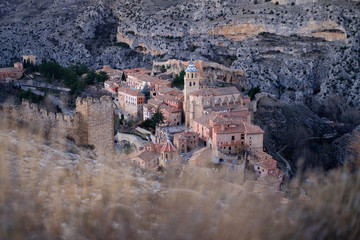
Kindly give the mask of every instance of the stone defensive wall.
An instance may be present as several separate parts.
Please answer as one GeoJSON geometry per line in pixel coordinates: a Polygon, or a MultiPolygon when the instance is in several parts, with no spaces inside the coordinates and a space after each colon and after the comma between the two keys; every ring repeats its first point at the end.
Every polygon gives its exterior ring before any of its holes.
{"type": "Polygon", "coordinates": [[[0,110],[1,114],[13,119],[26,122],[42,130],[46,136],[58,138],[61,137],[68,137],[73,138],[76,143],[81,146],[89,145],[93,145],[98,153],[114,153],[114,126],[113,107],[111,98],[105,96],[98,99],[87,98],[83,99],[79,98],[76,101],[76,106],[75,113],[71,116],[65,114],[49,112],[35,104],[32,104],[25,100],[19,105],[0,104],[0,110]]]}
{"type": "Polygon", "coordinates": [[[71,129],[74,128],[76,120],[74,120],[79,118],[78,114],[74,114],[73,116],[65,115],[60,113],[56,113],[49,112],[35,104],[32,104],[25,100],[24,99],[21,105],[0,104],[0,109],[3,114],[13,119],[14,119],[29,123],[34,124],[39,128],[46,128],[47,126],[51,126],[50,133],[52,135],[58,135],[65,132],[72,133],[71,129]]]}

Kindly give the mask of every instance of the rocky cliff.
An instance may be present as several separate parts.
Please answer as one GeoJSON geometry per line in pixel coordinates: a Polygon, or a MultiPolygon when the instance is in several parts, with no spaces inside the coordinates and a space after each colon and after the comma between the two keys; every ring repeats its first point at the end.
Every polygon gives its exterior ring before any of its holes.
{"type": "Polygon", "coordinates": [[[264,92],[269,92],[286,101],[302,101],[305,96],[314,96],[321,101],[331,94],[340,95],[345,103],[356,105],[360,102],[359,38],[360,1],[296,0],[281,0],[277,1],[263,0],[246,1],[242,0],[202,0],[198,1],[182,0],[171,1],[147,0],[132,1],[124,0],[77,0],[27,1],[5,1],[1,4],[0,25],[0,64],[7,65],[26,54],[34,54],[40,58],[54,59],[63,64],[82,62],[94,67],[108,64],[120,68],[140,66],[151,66],[152,61],[166,61],[171,58],[186,60],[192,58],[217,63],[233,69],[246,70],[246,80],[241,83],[246,90],[259,85],[264,92]]]}

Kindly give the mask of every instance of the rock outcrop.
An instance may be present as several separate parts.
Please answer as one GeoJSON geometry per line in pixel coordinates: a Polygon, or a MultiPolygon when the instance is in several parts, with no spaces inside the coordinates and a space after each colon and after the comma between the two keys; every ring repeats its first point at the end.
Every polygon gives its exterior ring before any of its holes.
{"type": "Polygon", "coordinates": [[[254,115],[254,123],[259,126],[265,131],[264,140],[264,147],[281,165],[284,171],[287,171],[283,162],[282,156],[291,164],[291,173],[296,173],[298,164],[304,163],[306,167],[321,167],[326,170],[330,169],[336,165],[336,158],[330,150],[332,139],[325,136],[334,135],[335,131],[332,126],[320,118],[309,109],[303,105],[291,103],[284,103],[269,97],[264,97],[259,100],[257,110],[254,115]]]}
{"type": "Polygon", "coordinates": [[[360,101],[360,64],[359,59],[360,47],[360,9],[360,1],[290,0],[269,1],[265,0],[246,1],[242,0],[204,0],[200,1],[180,0],[171,1],[149,0],[130,1],[100,0],[54,0],[50,1],[40,0],[33,3],[29,0],[23,1],[5,1],[0,11],[0,65],[7,65],[27,54],[37,55],[39,59],[54,59],[64,65],[81,62],[93,67],[99,67],[105,64],[120,68],[137,67],[150,67],[154,60],[158,62],[176,59],[187,61],[191,58],[220,64],[233,69],[246,70],[246,81],[242,81],[242,86],[247,90],[257,86],[285,101],[301,101],[307,96],[314,96],[321,101],[331,94],[338,94],[345,103],[357,106],[360,101]]]}

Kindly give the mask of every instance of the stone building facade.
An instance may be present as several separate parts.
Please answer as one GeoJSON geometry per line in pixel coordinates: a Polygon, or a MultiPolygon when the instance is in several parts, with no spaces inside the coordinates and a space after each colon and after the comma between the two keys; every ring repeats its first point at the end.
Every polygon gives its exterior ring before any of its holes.
{"type": "Polygon", "coordinates": [[[142,168],[146,168],[151,169],[155,168],[159,165],[160,149],[160,145],[149,142],[144,147],[144,148],[137,151],[133,153],[128,156],[131,162],[141,167],[142,168]]]}
{"type": "Polygon", "coordinates": [[[263,151],[263,137],[264,131],[260,128],[250,123],[249,118],[250,113],[247,111],[239,111],[237,112],[227,112],[223,113],[215,112],[210,112],[209,114],[205,114],[201,117],[194,120],[193,123],[193,131],[199,134],[199,138],[204,145],[212,147],[225,154],[238,154],[241,148],[248,147],[258,151],[263,151]]]}
{"type": "Polygon", "coordinates": [[[177,125],[181,125],[182,121],[183,111],[183,95],[178,89],[163,87],[157,91],[157,95],[152,98],[144,105],[143,114],[143,120],[150,119],[157,110],[158,108],[163,113],[164,119],[165,124],[172,126],[177,125]]]}
{"type": "Polygon", "coordinates": [[[175,147],[179,150],[179,153],[186,153],[191,151],[195,149],[199,146],[199,135],[197,134],[198,133],[185,131],[185,132],[175,134],[174,137],[174,143],[175,147]]]}
{"type": "Polygon", "coordinates": [[[22,63],[18,62],[16,62],[15,64],[14,62],[14,67],[0,68],[0,80],[5,81],[9,81],[16,80],[20,79],[23,75],[25,71],[24,71],[22,63]]]}
{"type": "Polygon", "coordinates": [[[194,92],[190,94],[189,99],[189,106],[190,114],[189,112],[190,120],[190,126],[192,125],[192,121],[197,118],[201,117],[205,112],[214,111],[222,112],[228,109],[237,108],[240,106],[246,107],[246,103],[250,101],[250,99],[246,97],[243,97],[239,91],[236,87],[226,87],[222,88],[204,88],[194,92]]]}
{"type": "Polygon", "coordinates": [[[126,84],[131,88],[142,90],[147,86],[150,88],[154,85],[153,82],[157,82],[159,79],[155,77],[146,74],[134,73],[129,73],[127,77],[126,84]]]}
{"type": "Polygon", "coordinates": [[[120,107],[121,108],[126,112],[131,115],[137,118],[142,118],[143,110],[143,106],[145,102],[145,97],[143,93],[139,90],[137,90],[122,86],[118,90],[118,99],[120,107]]]}
{"type": "Polygon", "coordinates": [[[104,154],[109,153],[114,154],[114,112],[112,100],[110,97],[101,97],[100,99],[96,99],[88,98],[84,99],[78,98],[76,102],[76,112],[81,113],[82,122],[79,127],[86,137],[84,143],[87,144],[94,145],[97,151],[104,154]]]}

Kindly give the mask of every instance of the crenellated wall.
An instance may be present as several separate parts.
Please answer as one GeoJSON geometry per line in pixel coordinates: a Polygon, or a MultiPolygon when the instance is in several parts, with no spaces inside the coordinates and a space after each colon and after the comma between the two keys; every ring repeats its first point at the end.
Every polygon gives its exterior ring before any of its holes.
{"type": "Polygon", "coordinates": [[[7,115],[11,118],[30,123],[34,126],[37,126],[43,130],[48,136],[57,138],[69,136],[69,137],[73,138],[78,145],[93,145],[98,153],[103,154],[114,153],[114,124],[112,100],[108,97],[102,97],[99,99],[88,98],[84,99],[78,98],[76,102],[76,107],[75,114],[71,116],[59,113],[55,114],[56,113],[49,112],[35,104],[31,104],[27,101],[23,101],[21,105],[17,106],[5,104],[0,105],[1,114],[7,115]]]}

